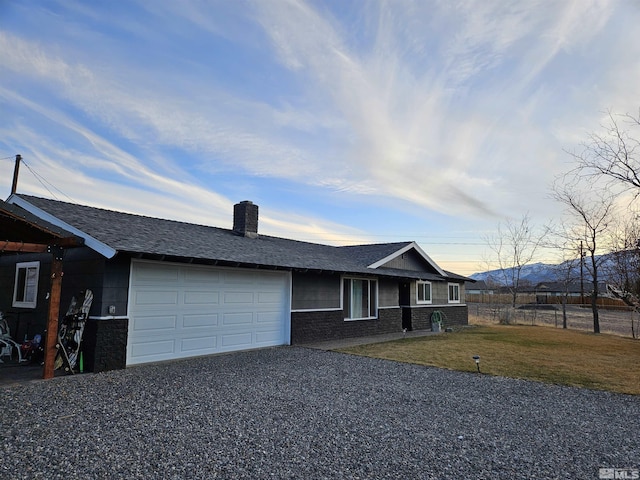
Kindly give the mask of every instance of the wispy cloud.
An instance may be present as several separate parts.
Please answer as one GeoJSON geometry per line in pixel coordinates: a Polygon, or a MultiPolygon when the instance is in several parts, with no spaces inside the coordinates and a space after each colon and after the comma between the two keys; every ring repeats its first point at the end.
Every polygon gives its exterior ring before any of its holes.
{"type": "Polygon", "coordinates": [[[271,118],[283,119],[283,114],[264,103],[232,98],[212,85],[195,82],[193,91],[182,95],[172,89],[173,81],[148,92],[147,87],[153,81],[145,81],[144,76],[152,76],[154,72],[140,72],[102,65],[73,64],[47,53],[44,46],[4,34],[0,38],[3,54],[2,62],[15,72],[49,84],[56,94],[98,120],[109,128],[130,141],[150,143],[150,138],[160,145],[167,145],[216,156],[219,163],[239,167],[259,175],[302,177],[307,175],[305,168],[315,163],[300,161],[309,156],[295,146],[267,136],[271,118]]]}
{"type": "MultiPolygon", "coordinates": [[[[640,12],[633,2],[594,0],[533,0],[525,2],[409,0],[401,2],[325,2],[301,0],[178,2],[162,1],[107,4],[80,2],[44,2],[29,10],[18,6],[28,25],[0,30],[0,101],[7,110],[20,114],[2,119],[3,147],[29,142],[42,167],[55,179],[72,178],[89,185],[111,185],[112,192],[128,196],[141,190],[158,209],[200,203],[227,211],[232,202],[218,179],[237,175],[255,185],[275,181],[341,198],[341,203],[388,204],[467,219],[478,217],[488,219],[534,209],[542,213],[550,208],[545,193],[550,181],[563,167],[562,152],[599,123],[599,113],[607,108],[634,110],[640,94],[640,44],[635,28],[640,12]]],[[[358,233],[326,221],[316,229],[319,235],[340,237],[339,230],[358,233]]],[[[273,214],[273,228],[288,221],[273,214]]],[[[145,200],[132,204],[144,210],[145,200]]],[[[204,210],[193,215],[206,219],[204,210]]]]}
{"type": "MultiPolygon", "coordinates": [[[[364,13],[371,19],[360,33],[374,39],[369,48],[349,41],[350,32],[331,13],[304,1],[291,0],[276,2],[253,2],[254,10],[233,10],[236,22],[258,21],[271,43],[278,59],[304,96],[284,102],[277,96],[258,100],[231,93],[213,79],[187,78],[160,68],[139,70],[132,64],[109,65],[76,63],[59,57],[42,45],[5,34],[0,37],[4,63],[17,72],[60,86],[56,93],[130,141],[174,147],[202,155],[200,169],[213,172],[238,168],[253,175],[284,178],[361,194],[374,193],[404,199],[439,211],[488,214],[500,212],[492,197],[501,174],[491,166],[510,162],[510,158],[486,159],[487,139],[512,122],[514,128],[531,128],[519,120],[512,106],[527,102],[536,78],[559,52],[587,42],[585,29],[595,36],[608,19],[608,4],[576,2],[501,5],[481,1],[474,4],[408,2],[406,8],[383,3],[364,13]],[[439,17],[450,33],[435,44],[432,32],[414,18],[439,17]],[[496,71],[503,73],[495,88],[490,87],[496,71]],[[156,83],[153,75],[166,75],[168,82],[156,83]],[[479,162],[489,163],[479,170],[472,167],[479,162]],[[474,96],[473,89],[481,89],[483,97],[474,96]],[[486,103],[492,92],[494,104],[486,103]],[[588,22],[590,29],[579,28],[588,22]]],[[[178,10],[166,2],[149,14],[159,17],[178,15],[193,27],[224,38],[234,38],[214,13],[193,2],[178,10]]],[[[157,146],[147,144],[147,150],[152,153],[157,146]]]]}
{"type": "MultiPolygon", "coordinates": [[[[57,129],[67,131],[66,138],[75,138],[78,145],[77,149],[59,143],[25,125],[13,125],[10,129],[0,128],[5,144],[31,145],[28,151],[20,150],[30,160],[22,170],[19,192],[26,191],[32,194],[128,212],[230,228],[232,206],[238,199],[228,199],[203,186],[198,186],[198,182],[181,172],[179,179],[171,175],[176,171],[162,172],[148,167],[126,152],[56,110],[51,110],[0,87],[0,102],[10,101],[36,113],[57,129]],[[94,154],[89,155],[85,144],[90,144],[94,154]],[[39,178],[30,175],[31,165],[35,168],[34,172],[39,178]],[[58,190],[58,186],[63,186],[64,190],[58,190]]],[[[337,223],[311,217],[302,218],[289,212],[267,212],[260,220],[262,233],[280,236],[290,236],[293,231],[297,237],[329,243],[368,242],[366,233],[337,223]]],[[[9,177],[4,177],[1,183],[7,189],[9,177]]]]}

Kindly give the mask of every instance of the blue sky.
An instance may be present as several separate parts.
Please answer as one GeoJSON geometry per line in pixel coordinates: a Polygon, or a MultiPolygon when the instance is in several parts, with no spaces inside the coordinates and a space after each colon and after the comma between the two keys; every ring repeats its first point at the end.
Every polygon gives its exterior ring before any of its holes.
{"type": "Polygon", "coordinates": [[[233,203],[248,199],[260,206],[260,233],[324,243],[345,244],[416,240],[441,267],[464,275],[486,269],[487,250],[482,239],[508,218],[518,219],[528,212],[538,225],[555,217],[559,207],[548,198],[551,180],[569,167],[569,154],[604,121],[606,109],[632,113],[640,107],[640,3],[636,1],[545,0],[413,1],[352,0],[66,1],[0,1],[0,197],[9,197],[15,154],[23,156],[18,192],[136,213],[230,228],[233,203]]]}

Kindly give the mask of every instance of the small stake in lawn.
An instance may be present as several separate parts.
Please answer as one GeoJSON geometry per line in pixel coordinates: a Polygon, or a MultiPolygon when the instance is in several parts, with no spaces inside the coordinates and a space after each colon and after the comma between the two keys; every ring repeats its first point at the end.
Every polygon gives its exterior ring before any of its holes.
{"type": "Polygon", "coordinates": [[[474,360],[475,361],[478,373],[480,373],[480,356],[476,355],[472,357],[474,360]]]}

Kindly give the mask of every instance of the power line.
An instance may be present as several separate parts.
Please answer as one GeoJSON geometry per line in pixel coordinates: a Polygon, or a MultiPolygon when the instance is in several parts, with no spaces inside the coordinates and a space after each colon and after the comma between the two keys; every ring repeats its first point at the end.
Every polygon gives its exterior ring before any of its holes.
{"type": "Polygon", "coordinates": [[[75,200],[54,185],[39,174],[25,162],[23,157],[22,162],[33,175],[48,192],[57,200],[59,199],[49,188],[45,183],[47,184],[64,196],[73,202],[75,202],[75,200]]]}
{"type": "MultiPolygon", "coordinates": [[[[417,240],[421,237],[415,236],[411,237],[406,235],[407,238],[411,238],[415,240],[422,245],[462,246],[487,246],[483,243],[461,242],[426,242],[417,240]]],[[[309,242],[321,240],[326,242],[331,240],[336,237],[343,236],[348,237],[352,237],[355,235],[347,234],[337,234],[330,238],[308,237],[296,237],[296,240],[309,242]]],[[[402,243],[402,241],[397,240],[398,237],[394,237],[390,235],[364,235],[368,238],[375,237],[385,237],[392,238],[396,239],[392,243],[402,243]]],[[[287,232],[287,235],[292,236],[291,232],[287,232]]]]}
{"type": "Polygon", "coordinates": [[[27,168],[39,182],[57,201],[58,197],[45,185],[44,181],[45,181],[43,177],[42,177],[33,170],[26,162],[22,161],[22,164],[26,166],[27,168]]]}

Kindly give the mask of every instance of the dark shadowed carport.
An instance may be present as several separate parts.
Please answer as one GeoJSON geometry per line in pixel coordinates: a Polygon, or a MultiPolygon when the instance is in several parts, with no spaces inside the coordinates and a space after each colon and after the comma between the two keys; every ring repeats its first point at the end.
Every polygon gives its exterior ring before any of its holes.
{"type": "Polygon", "coordinates": [[[60,300],[63,272],[63,250],[83,245],[83,240],[70,233],[36,217],[16,206],[0,201],[0,256],[21,253],[42,253],[49,252],[52,256],[52,262],[50,276],[49,303],[46,334],[43,378],[48,379],[54,377],[54,361],[56,353],[56,340],[58,328],[58,319],[60,307],[60,300]]]}

